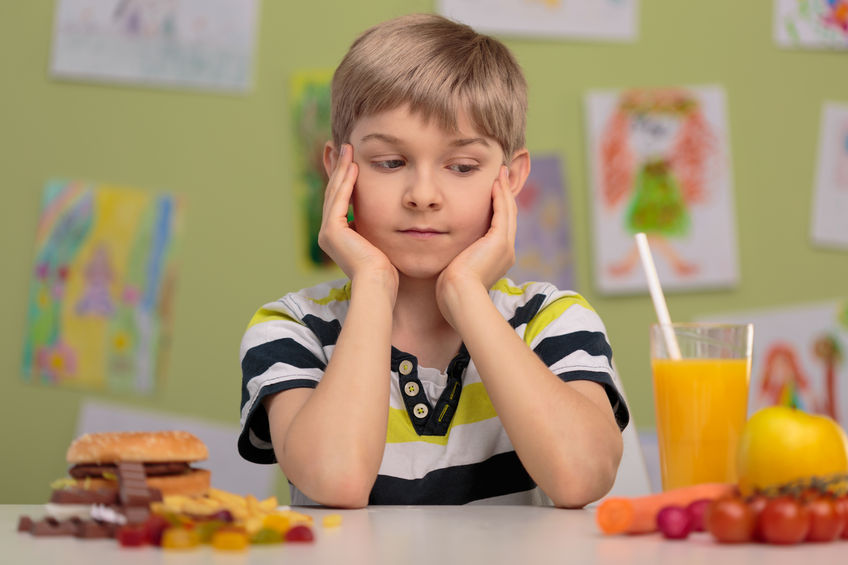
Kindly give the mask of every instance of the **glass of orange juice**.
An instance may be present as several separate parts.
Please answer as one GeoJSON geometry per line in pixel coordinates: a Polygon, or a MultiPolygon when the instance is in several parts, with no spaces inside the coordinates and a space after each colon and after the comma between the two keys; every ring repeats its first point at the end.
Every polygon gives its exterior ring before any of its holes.
{"type": "Polygon", "coordinates": [[[705,482],[736,482],[736,451],[746,418],[753,338],[753,325],[747,324],[675,323],[664,327],[655,323],[651,328],[651,360],[653,376],[655,412],[663,490],[705,482]],[[676,338],[679,355],[668,342],[670,334],[676,338]]]}

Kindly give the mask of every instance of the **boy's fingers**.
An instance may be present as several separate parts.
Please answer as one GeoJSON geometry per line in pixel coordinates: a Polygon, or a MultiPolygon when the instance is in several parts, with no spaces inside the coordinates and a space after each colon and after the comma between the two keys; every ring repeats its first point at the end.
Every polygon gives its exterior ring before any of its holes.
{"type": "Polygon", "coordinates": [[[514,237],[515,231],[513,219],[515,215],[514,210],[515,202],[511,202],[506,167],[502,165],[495,183],[493,202],[494,211],[492,225],[496,228],[505,230],[507,236],[511,241],[514,237]]]}
{"type": "Polygon", "coordinates": [[[336,166],[328,182],[325,193],[324,208],[324,218],[332,218],[341,215],[346,216],[353,187],[357,174],[357,167],[351,157],[352,152],[350,147],[346,144],[342,146],[336,166]]]}

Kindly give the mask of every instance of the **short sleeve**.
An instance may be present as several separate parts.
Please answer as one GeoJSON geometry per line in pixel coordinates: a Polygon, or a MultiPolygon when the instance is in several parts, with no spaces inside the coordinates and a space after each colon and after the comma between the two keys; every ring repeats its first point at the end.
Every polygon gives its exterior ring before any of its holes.
{"type": "Polygon", "coordinates": [[[550,369],[564,381],[588,380],[602,385],[608,397],[619,427],[622,431],[630,421],[629,410],[616,384],[612,359],[612,351],[602,320],[582,296],[572,293],[558,293],[559,295],[546,302],[528,322],[524,334],[525,341],[550,369]]]}
{"type": "Polygon", "coordinates": [[[241,430],[238,441],[238,449],[241,456],[251,462],[268,464],[276,462],[270,435],[268,416],[262,401],[265,397],[294,388],[315,388],[323,375],[328,357],[324,341],[328,340],[334,329],[314,316],[299,317],[291,312],[281,300],[266,305],[255,314],[242,339],[240,352],[242,376],[241,412],[240,416],[241,430]]]}

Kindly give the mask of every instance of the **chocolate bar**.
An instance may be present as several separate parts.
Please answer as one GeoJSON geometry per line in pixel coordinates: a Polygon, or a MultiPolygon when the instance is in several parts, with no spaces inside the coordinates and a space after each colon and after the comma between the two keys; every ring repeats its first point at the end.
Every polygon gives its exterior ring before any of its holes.
{"type": "Polygon", "coordinates": [[[107,538],[114,537],[116,529],[114,525],[103,522],[100,522],[92,520],[82,520],[75,524],[76,529],[74,535],[78,538],[88,539],[107,538]]]}
{"type": "Polygon", "coordinates": [[[114,488],[107,488],[103,487],[95,490],[73,487],[54,490],[51,495],[50,502],[58,504],[92,504],[115,505],[118,501],[118,490],[114,488]]]}
{"type": "Polygon", "coordinates": [[[19,532],[30,532],[32,528],[33,522],[29,516],[24,515],[19,517],[19,520],[17,530],[19,532]]]}
{"type": "Polygon", "coordinates": [[[58,521],[53,518],[49,517],[33,522],[29,532],[34,536],[69,536],[74,535],[76,528],[72,521],[58,521]]]}
{"type": "Polygon", "coordinates": [[[124,506],[148,506],[151,499],[151,494],[146,482],[146,476],[142,462],[119,462],[117,466],[118,473],[119,495],[120,503],[124,506]]]}

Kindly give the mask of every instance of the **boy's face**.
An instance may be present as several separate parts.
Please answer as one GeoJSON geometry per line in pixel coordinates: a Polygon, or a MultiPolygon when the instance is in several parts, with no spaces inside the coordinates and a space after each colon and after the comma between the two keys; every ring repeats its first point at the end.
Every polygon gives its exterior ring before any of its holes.
{"type": "Polygon", "coordinates": [[[493,185],[503,162],[503,152],[498,143],[475,130],[464,113],[458,115],[458,132],[448,133],[434,122],[424,122],[419,115],[411,113],[406,106],[359,119],[351,132],[350,141],[353,147],[353,156],[359,171],[352,198],[356,230],[384,253],[402,274],[414,278],[436,277],[455,256],[485,234],[490,227],[493,185]]]}

